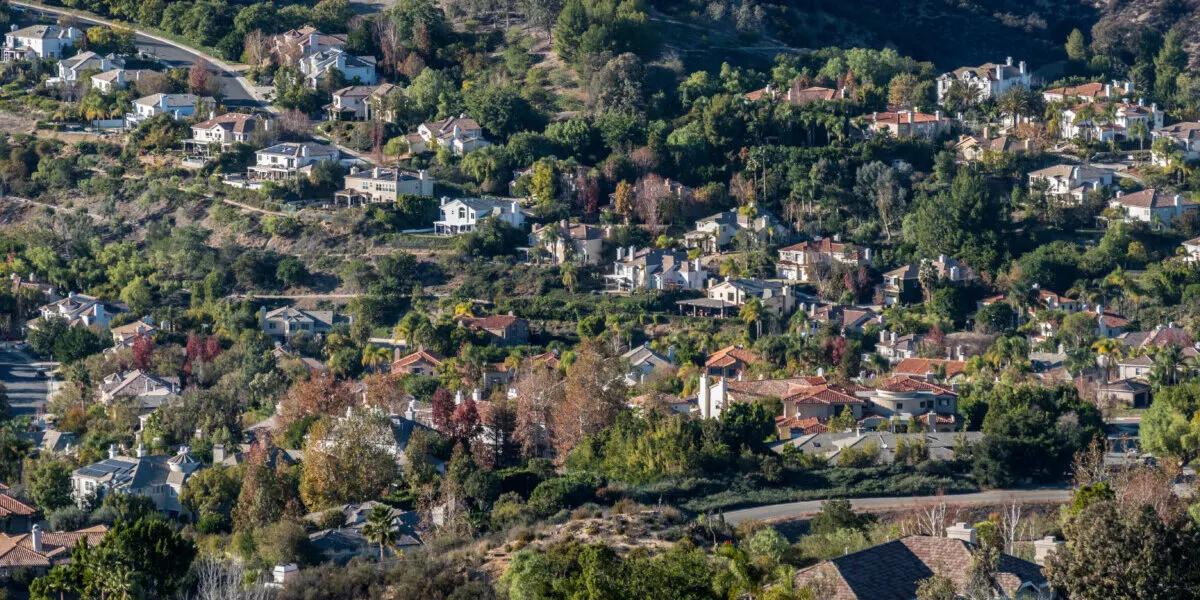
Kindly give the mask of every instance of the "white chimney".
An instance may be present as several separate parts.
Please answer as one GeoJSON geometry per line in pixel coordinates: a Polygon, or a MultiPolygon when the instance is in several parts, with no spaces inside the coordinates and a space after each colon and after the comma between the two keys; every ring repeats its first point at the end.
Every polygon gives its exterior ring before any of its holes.
{"type": "Polygon", "coordinates": [[[117,453],[115,444],[110,444],[108,450],[108,457],[111,459],[116,457],[117,453]]]}
{"type": "Polygon", "coordinates": [[[952,539],[956,539],[973,544],[977,544],[977,539],[976,530],[972,527],[968,526],[966,522],[959,522],[954,525],[946,529],[946,537],[952,539]]]}
{"type": "Polygon", "coordinates": [[[455,399],[455,405],[457,406],[462,404],[464,400],[464,397],[461,389],[456,392],[455,399]]]}
{"type": "Polygon", "coordinates": [[[472,390],[472,399],[475,403],[481,401],[481,393],[478,387],[472,390]]]}
{"type": "Polygon", "coordinates": [[[139,443],[136,449],[136,456],[139,458],[145,457],[146,455],[145,445],[139,442],[139,443]]]}
{"type": "Polygon", "coordinates": [[[709,393],[709,386],[707,373],[701,373],[697,398],[699,408],[703,418],[711,418],[711,407],[709,393]]]}
{"type": "Polygon", "coordinates": [[[1026,65],[1025,61],[1019,61],[1018,66],[1020,74],[1025,75],[1026,73],[1026,65]]]}
{"type": "Polygon", "coordinates": [[[997,65],[995,69],[995,76],[998,81],[1004,80],[1004,69],[1005,65],[997,65]]]}
{"type": "Polygon", "coordinates": [[[219,464],[224,462],[225,458],[225,449],[223,444],[214,444],[212,448],[212,458],[214,464],[219,464]]]}
{"type": "Polygon", "coordinates": [[[31,530],[31,543],[33,551],[39,553],[43,552],[42,533],[40,526],[34,523],[31,530]]]}
{"type": "Polygon", "coordinates": [[[1173,199],[1173,203],[1175,207],[1177,207],[1181,206],[1182,197],[1183,196],[1179,194],[1175,194],[1173,199]]]}
{"type": "Polygon", "coordinates": [[[1011,56],[1007,56],[1009,57],[1006,57],[1006,66],[1012,66],[1013,62],[1013,60],[1011,56]]]}

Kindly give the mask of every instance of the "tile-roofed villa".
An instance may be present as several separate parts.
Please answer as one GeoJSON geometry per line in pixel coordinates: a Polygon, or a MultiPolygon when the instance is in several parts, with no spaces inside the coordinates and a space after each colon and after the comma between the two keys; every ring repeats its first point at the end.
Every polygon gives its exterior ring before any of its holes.
{"type": "Polygon", "coordinates": [[[97,545],[107,532],[109,527],[102,525],[96,525],[80,530],[65,532],[43,532],[38,525],[33,525],[31,532],[14,535],[0,534],[0,577],[7,577],[16,569],[31,569],[38,573],[43,573],[53,566],[67,562],[70,558],[72,548],[83,539],[89,545],[97,545]]]}
{"type": "Polygon", "coordinates": [[[756,353],[739,345],[731,345],[716,351],[707,357],[705,364],[705,370],[709,376],[720,376],[732,378],[740,378],[749,367],[762,361],[756,353]]]}

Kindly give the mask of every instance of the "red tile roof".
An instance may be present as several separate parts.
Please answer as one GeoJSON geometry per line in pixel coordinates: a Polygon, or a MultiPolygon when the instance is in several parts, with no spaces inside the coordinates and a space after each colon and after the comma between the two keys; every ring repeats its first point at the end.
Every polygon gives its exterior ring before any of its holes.
{"type": "Polygon", "coordinates": [[[924,379],[908,375],[897,375],[887,379],[877,386],[877,389],[896,392],[918,392],[923,391],[941,394],[957,395],[952,388],[927,381],[924,379]]]}
{"type": "Polygon", "coordinates": [[[761,361],[761,358],[755,353],[740,346],[732,345],[718,350],[708,357],[705,364],[706,367],[728,367],[740,362],[747,365],[752,365],[761,361]]]}
{"type": "Polygon", "coordinates": [[[17,516],[31,516],[37,512],[37,509],[22,502],[4,493],[0,493],[0,517],[17,516]]]}
{"type": "Polygon", "coordinates": [[[964,372],[965,368],[965,362],[956,360],[923,358],[907,358],[900,361],[893,369],[893,374],[902,375],[910,375],[923,377],[928,374],[937,372],[939,367],[944,370],[946,378],[953,377],[964,372]]]}
{"type": "Polygon", "coordinates": [[[407,367],[422,361],[436,366],[441,364],[446,358],[433,351],[426,350],[422,348],[392,363],[392,369],[402,368],[407,367]]]}
{"type": "Polygon", "coordinates": [[[506,329],[522,319],[512,315],[490,315],[483,317],[466,317],[461,319],[461,322],[468,327],[492,331],[506,329]]]}
{"type": "Polygon", "coordinates": [[[85,539],[90,546],[99,543],[108,530],[103,524],[71,532],[42,532],[42,548],[40,552],[34,550],[30,534],[10,535],[0,534],[0,567],[48,567],[69,557],[71,548],[81,539],[85,539]]]}

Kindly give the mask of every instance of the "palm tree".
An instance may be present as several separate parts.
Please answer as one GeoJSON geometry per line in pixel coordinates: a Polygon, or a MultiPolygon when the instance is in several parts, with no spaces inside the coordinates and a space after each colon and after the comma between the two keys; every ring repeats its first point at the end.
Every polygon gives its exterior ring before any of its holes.
{"type": "Polygon", "coordinates": [[[1107,380],[1112,367],[1121,350],[1121,344],[1116,340],[1112,338],[1103,338],[1093,343],[1092,349],[1098,356],[1097,361],[1105,370],[1107,380]]]}
{"type": "Polygon", "coordinates": [[[1178,346],[1172,344],[1158,350],[1153,357],[1153,365],[1151,375],[1151,379],[1159,385],[1174,385],[1178,379],[1178,369],[1182,362],[1182,352],[1178,346]]]}
{"type": "Polygon", "coordinates": [[[561,281],[565,288],[574,293],[578,280],[578,269],[574,262],[567,261],[560,266],[561,281]]]}
{"type": "Polygon", "coordinates": [[[374,368],[378,369],[381,365],[387,365],[391,356],[391,351],[387,348],[382,346],[368,345],[363,348],[361,361],[363,366],[367,368],[374,368]]]}
{"type": "Polygon", "coordinates": [[[362,533],[367,540],[378,545],[379,549],[379,557],[382,562],[386,548],[394,545],[398,535],[396,519],[391,508],[383,504],[377,504],[368,513],[366,522],[362,528],[362,533]]]}
{"type": "Polygon", "coordinates": [[[1141,120],[1133,122],[1129,128],[1129,135],[1135,138],[1139,141],[1139,151],[1144,150],[1144,141],[1149,132],[1148,128],[1145,122],[1141,120]]]}
{"type": "Polygon", "coordinates": [[[947,89],[943,96],[942,104],[948,109],[956,112],[965,110],[977,103],[980,97],[980,89],[961,80],[954,80],[947,89]]]}
{"type": "Polygon", "coordinates": [[[739,314],[740,319],[747,325],[754,324],[756,327],[756,338],[761,337],[762,328],[761,324],[763,309],[761,301],[757,298],[751,298],[742,305],[739,314]]]}

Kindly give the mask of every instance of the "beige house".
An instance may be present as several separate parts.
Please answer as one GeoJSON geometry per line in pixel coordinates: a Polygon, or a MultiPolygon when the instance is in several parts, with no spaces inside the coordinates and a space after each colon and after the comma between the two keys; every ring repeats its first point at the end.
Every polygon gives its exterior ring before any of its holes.
{"type": "Polygon", "coordinates": [[[1090,195],[1113,185],[1113,170],[1086,165],[1075,165],[1063,164],[1048,167],[1030,172],[1028,178],[1030,191],[1035,193],[1039,190],[1044,190],[1045,195],[1075,204],[1080,204],[1086,201],[1090,195]]]}
{"type": "Polygon", "coordinates": [[[589,266],[597,265],[601,262],[605,230],[597,226],[580,223],[573,224],[566,220],[560,222],[534,226],[529,237],[529,247],[544,250],[549,254],[554,264],[562,264],[570,260],[589,266]]]}
{"type": "Polygon", "coordinates": [[[782,248],[778,251],[779,258],[775,266],[778,278],[806,283],[817,281],[835,265],[839,264],[854,267],[870,265],[871,259],[871,252],[869,248],[860,248],[852,244],[839,242],[836,238],[819,238],[815,240],[802,242],[782,248]]]}
{"type": "Polygon", "coordinates": [[[1127,194],[1118,193],[1109,205],[1123,209],[1126,221],[1139,221],[1162,226],[1168,225],[1177,217],[1185,213],[1197,209],[1197,203],[1182,194],[1170,194],[1155,188],[1149,188],[1138,192],[1127,194]]]}
{"type": "Polygon", "coordinates": [[[918,137],[930,139],[935,138],[948,131],[953,123],[951,119],[942,116],[940,111],[930,114],[910,109],[903,110],[875,112],[867,119],[866,124],[869,131],[876,133],[887,132],[897,138],[911,138],[918,137]]]}
{"type": "Polygon", "coordinates": [[[397,168],[381,168],[361,169],[353,166],[350,171],[344,178],[345,189],[334,193],[335,206],[344,201],[348,207],[357,204],[364,205],[372,203],[395,203],[404,195],[433,197],[435,180],[424,170],[408,171],[397,168]]]}
{"type": "Polygon", "coordinates": [[[439,146],[446,146],[457,157],[480,148],[491,146],[491,142],[484,138],[482,129],[478,122],[463,113],[458,116],[421,124],[416,132],[407,136],[410,154],[419,154],[436,151],[439,146]]]}

